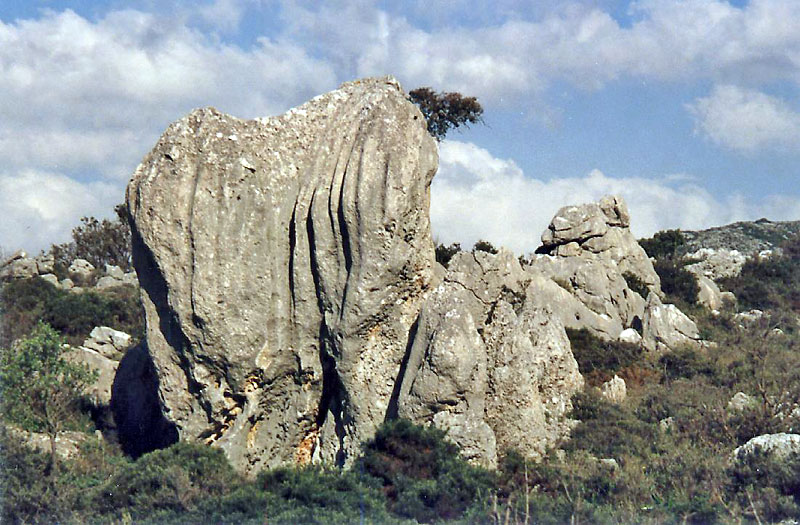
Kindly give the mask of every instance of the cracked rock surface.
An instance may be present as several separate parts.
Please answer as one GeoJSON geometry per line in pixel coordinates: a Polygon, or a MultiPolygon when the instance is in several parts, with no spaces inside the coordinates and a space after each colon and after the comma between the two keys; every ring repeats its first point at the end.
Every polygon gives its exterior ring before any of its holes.
{"type": "Polygon", "coordinates": [[[126,195],[132,224],[134,261],[142,288],[147,322],[147,348],[155,372],[160,408],[180,439],[204,442],[223,448],[236,468],[247,473],[285,462],[308,462],[315,458],[345,464],[385,417],[409,334],[431,280],[434,256],[429,223],[429,186],[438,164],[437,149],[419,113],[393,78],[354,81],[277,117],[244,121],[205,107],[172,124],[134,174],[126,195]]]}

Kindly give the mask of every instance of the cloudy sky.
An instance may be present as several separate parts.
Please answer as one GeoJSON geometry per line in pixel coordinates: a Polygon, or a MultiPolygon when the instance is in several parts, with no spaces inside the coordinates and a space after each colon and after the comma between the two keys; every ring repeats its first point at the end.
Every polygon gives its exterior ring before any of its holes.
{"type": "Polygon", "coordinates": [[[485,124],[450,136],[440,144],[440,169],[432,188],[432,221],[437,240],[470,245],[480,237],[524,253],[535,248],[542,230],[560,206],[593,200],[611,192],[623,195],[631,207],[634,233],[642,237],[664,228],[701,228],[746,219],[800,220],[800,0],[588,0],[541,2],[522,0],[410,0],[406,2],[250,0],[2,0],[0,12],[0,247],[5,253],[20,248],[33,252],[68,239],[70,230],[83,215],[110,216],[134,168],[169,123],[196,107],[210,105],[240,117],[272,116],[356,77],[393,74],[407,89],[425,86],[477,96],[485,109],[485,124]]]}

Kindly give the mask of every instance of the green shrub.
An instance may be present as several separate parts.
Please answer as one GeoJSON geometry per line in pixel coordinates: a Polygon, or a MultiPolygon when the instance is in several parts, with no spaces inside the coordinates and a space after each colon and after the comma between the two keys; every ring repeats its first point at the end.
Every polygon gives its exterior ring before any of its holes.
{"type": "Polygon", "coordinates": [[[343,471],[337,468],[327,469],[317,466],[294,468],[280,468],[263,472],[258,477],[257,486],[266,493],[275,496],[268,509],[269,523],[328,523],[332,524],[347,523],[358,523],[364,520],[370,523],[386,523],[391,520],[386,510],[386,500],[382,494],[380,481],[355,470],[343,471]]]}
{"type": "Polygon", "coordinates": [[[363,456],[358,460],[355,468],[379,479],[389,500],[389,509],[398,515],[424,522],[458,518],[484,494],[489,492],[493,484],[493,475],[485,469],[471,465],[459,455],[458,447],[446,440],[444,432],[433,427],[427,428],[414,425],[406,420],[399,419],[384,423],[377,431],[374,439],[365,444],[363,456]]]}
{"type": "Polygon", "coordinates": [[[654,268],[661,281],[661,287],[663,291],[667,296],[669,301],[674,303],[692,305],[696,304],[699,291],[696,276],[685,269],[686,260],[681,261],[674,259],[655,259],[654,268]]]}
{"type": "Polygon", "coordinates": [[[446,268],[453,256],[460,252],[461,248],[460,243],[454,243],[448,246],[441,244],[436,244],[435,251],[436,261],[446,268]]]}
{"type": "Polygon", "coordinates": [[[12,341],[29,333],[38,321],[45,321],[65,336],[71,344],[81,344],[95,326],[108,326],[130,333],[135,340],[144,336],[144,314],[138,291],[135,287],[128,285],[100,291],[87,290],[81,293],[73,293],[57,288],[50,283],[38,277],[29,279],[14,281],[5,285],[0,293],[0,298],[4,306],[2,313],[3,337],[2,344],[7,347],[12,341]]]}
{"type": "Polygon", "coordinates": [[[678,249],[685,244],[685,236],[678,230],[668,230],[656,232],[652,238],[641,239],[638,241],[640,245],[645,251],[649,257],[656,258],[674,258],[677,254],[678,249]]]}
{"type": "Polygon", "coordinates": [[[622,276],[626,282],[627,285],[630,289],[646,299],[649,293],[649,289],[645,283],[637,276],[630,272],[624,272],[622,276]]]}
{"type": "Polygon", "coordinates": [[[599,378],[604,380],[611,374],[635,363],[643,357],[643,351],[641,347],[634,344],[617,341],[608,341],[595,336],[588,330],[584,328],[578,329],[567,328],[566,331],[571,345],[572,351],[582,374],[588,374],[597,371],[606,373],[599,378]]]}
{"type": "Polygon", "coordinates": [[[106,483],[96,495],[93,504],[102,515],[121,517],[124,509],[135,519],[145,518],[157,512],[179,513],[193,510],[207,498],[217,498],[232,490],[241,480],[228,462],[222,450],[203,445],[180,442],[170,447],[146,454],[124,467],[106,483]]]}
{"type": "Polygon", "coordinates": [[[473,252],[478,251],[486,252],[492,254],[497,254],[498,250],[488,241],[482,240],[478,240],[473,247],[473,252]]]}
{"type": "Polygon", "coordinates": [[[677,349],[669,352],[660,357],[658,363],[666,379],[670,380],[680,378],[691,378],[697,375],[713,376],[717,373],[717,369],[713,365],[703,353],[695,349],[686,347],[677,349]]]}

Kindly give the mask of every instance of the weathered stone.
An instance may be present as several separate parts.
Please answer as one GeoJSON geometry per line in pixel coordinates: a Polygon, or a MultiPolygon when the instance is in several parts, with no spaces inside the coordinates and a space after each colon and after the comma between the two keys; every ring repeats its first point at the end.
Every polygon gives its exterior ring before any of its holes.
{"type": "Polygon", "coordinates": [[[38,276],[42,279],[57,287],[59,287],[59,283],[58,278],[55,274],[49,273],[38,276]]]}
{"type": "Polygon", "coordinates": [[[65,355],[67,360],[74,363],[86,365],[92,370],[97,372],[98,376],[94,383],[90,385],[86,392],[93,406],[97,408],[109,406],[111,401],[112,386],[119,362],[104,355],[92,349],[81,347],[76,347],[69,350],[65,355]]]}
{"type": "Polygon", "coordinates": [[[429,227],[429,186],[437,164],[437,146],[425,129],[424,120],[394,79],[371,79],[346,84],[278,117],[245,121],[208,109],[198,110],[170,126],[137,170],[129,186],[127,200],[133,223],[133,253],[147,318],[147,340],[164,415],[181,437],[222,447],[238,470],[253,473],[266,466],[315,458],[347,464],[386,415],[410,331],[431,281],[434,253],[429,227]]]}
{"type": "Polygon", "coordinates": [[[88,338],[83,342],[83,347],[93,350],[106,357],[114,359],[127,350],[131,343],[131,336],[124,332],[113,329],[109,327],[95,327],[91,332],[88,338]]]}
{"type": "Polygon", "coordinates": [[[699,259],[699,262],[688,265],[685,268],[699,277],[705,277],[714,281],[724,278],[730,278],[739,275],[742,267],[747,260],[746,256],[736,250],[706,248],[702,248],[686,255],[692,259],[699,259]]]}
{"type": "Polygon", "coordinates": [[[721,291],[714,281],[707,277],[700,275],[702,276],[697,276],[698,292],[697,297],[697,303],[710,310],[719,310],[723,305],[723,299],[721,291]]]}
{"type": "Polygon", "coordinates": [[[74,260],[68,268],[68,272],[71,277],[75,277],[82,281],[89,279],[96,268],[89,262],[84,259],[79,258],[74,260]]]}
{"type": "Polygon", "coordinates": [[[26,252],[20,251],[14,254],[4,265],[0,270],[0,280],[5,281],[9,280],[24,279],[30,278],[38,275],[38,270],[35,259],[27,258],[26,252]]]}
{"type": "Polygon", "coordinates": [[[71,290],[74,286],[74,282],[69,278],[65,278],[59,282],[59,285],[62,289],[67,290],[71,290]]]}
{"type": "MultiPolygon", "coordinates": [[[[11,437],[27,448],[40,453],[51,454],[51,440],[48,434],[23,430],[6,424],[5,428],[11,437]]],[[[77,457],[80,450],[80,445],[93,437],[87,433],[72,431],[62,431],[56,437],[55,441],[57,457],[63,460],[71,459],[77,457]]]]}
{"type": "Polygon", "coordinates": [[[604,383],[601,387],[601,395],[608,401],[615,404],[620,404],[624,402],[627,396],[626,384],[624,380],[615,374],[612,379],[604,383]]]}
{"type": "Polygon", "coordinates": [[[764,317],[764,311],[756,309],[752,309],[745,312],[740,312],[733,315],[733,320],[738,323],[740,327],[744,328],[745,327],[750,326],[756,323],[764,317]]]}
{"type": "Polygon", "coordinates": [[[620,342],[632,344],[640,344],[642,339],[641,335],[633,328],[627,328],[621,332],[618,338],[620,342]]]}
{"type": "Polygon", "coordinates": [[[121,286],[125,284],[123,281],[112,276],[106,275],[97,280],[97,282],[94,287],[101,290],[104,289],[113,288],[121,286]]]}
{"type": "Polygon", "coordinates": [[[552,311],[534,299],[540,297],[538,282],[557,287],[552,281],[523,271],[516,258],[505,249],[495,255],[482,252],[456,254],[443,281],[431,294],[423,307],[404,375],[398,402],[399,414],[419,423],[430,423],[450,430],[451,439],[469,451],[467,455],[486,465],[495,464],[494,451],[512,447],[532,457],[541,456],[549,446],[566,436],[570,427],[566,415],[570,408],[570,397],[583,383],[562,325],[552,311]]]}
{"type": "Polygon", "coordinates": [[[120,267],[115,265],[105,264],[104,271],[104,275],[111,277],[118,280],[122,280],[125,274],[120,267]]]}
{"type": "Polygon", "coordinates": [[[135,272],[129,272],[124,274],[122,280],[123,284],[135,286],[139,286],[138,280],[135,272]]]}
{"type": "Polygon", "coordinates": [[[649,294],[643,324],[642,344],[648,350],[656,354],[661,354],[671,349],[687,346],[699,348],[700,344],[699,332],[695,323],[674,305],[670,304],[663,304],[656,294],[649,294]]]}
{"type": "Polygon", "coordinates": [[[55,269],[55,257],[51,254],[44,254],[39,256],[35,259],[37,267],[37,272],[41,275],[54,273],[55,269]]]}
{"type": "Polygon", "coordinates": [[[756,399],[743,392],[737,392],[730,400],[727,406],[727,410],[731,412],[739,412],[756,407],[758,403],[756,399]]]}
{"type": "Polygon", "coordinates": [[[784,464],[789,460],[800,461],[800,434],[779,433],[761,435],[753,438],[743,445],[734,449],[731,460],[736,465],[747,465],[748,459],[757,454],[761,454],[762,459],[779,464],[784,464]]]}

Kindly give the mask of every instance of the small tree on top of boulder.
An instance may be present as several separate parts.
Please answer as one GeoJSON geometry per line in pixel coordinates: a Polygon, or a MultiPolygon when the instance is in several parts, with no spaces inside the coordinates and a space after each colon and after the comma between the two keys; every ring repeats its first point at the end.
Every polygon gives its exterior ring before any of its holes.
{"type": "Polygon", "coordinates": [[[482,107],[475,97],[467,97],[457,92],[451,92],[437,93],[429,87],[420,87],[409,92],[410,100],[419,107],[427,123],[427,130],[437,141],[441,141],[450,129],[471,123],[481,122],[483,111],[482,107]]]}

